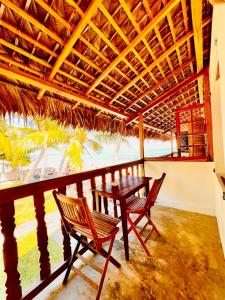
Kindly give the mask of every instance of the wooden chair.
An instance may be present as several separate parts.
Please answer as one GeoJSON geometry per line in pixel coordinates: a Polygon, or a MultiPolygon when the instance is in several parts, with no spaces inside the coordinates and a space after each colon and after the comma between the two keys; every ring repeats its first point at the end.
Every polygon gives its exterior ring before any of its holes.
{"type": "Polygon", "coordinates": [[[152,206],[154,206],[156,200],[163,182],[166,175],[167,174],[163,173],[162,177],[158,179],[154,180],[154,182],[150,191],[147,197],[148,198],[142,198],[134,196],[129,197],[127,200],[127,219],[131,226],[128,230],[128,234],[133,230],[141,243],[147,255],[151,255],[147,245],[147,241],[151,236],[154,230],[160,237],[160,234],[155,225],[151,219],[150,214],[150,210],[152,206]],[[147,222],[141,230],[139,233],[136,227],[138,224],[143,218],[143,217],[147,217],[147,222]],[[145,239],[143,239],[141,235],[149,224],[152,227],[150,231],[147,235],[145,239]],[[135,221],[132,221],[131,217],[129,216],[132,214],[137,214],[138,216],[135,221]]]}
{"type": "Polygon", "coordinates": [[[120,265],[111,255],[111,253],[115,237],[119,230],[117,226],[120,220],[110,216],[102,214],[96,211],[90,212],[87,203],[86,198],[77,198],[79,199],[70,198],[53,190],[53,194],[62,218],[63,223],[68,234],[78,241],[73,254],[71,258],[62,284],[66,284],[71,269],[80,276],[92,286],[97,289],[97,295],[96,299],[99,299],[104,281],[109,261],[119,269],[120,265]],[[74,262],[78,259],[80,259],[85,263],[101,274],[100,284],[98,285],[78,269],[73,266],[74,262]],[[87,261],[82,255],[87,249],[94,253],[102,255],[106,260],[103,269],[96,265],[87,261]],[[101,245],[110,240],[108,251],[104,250],[101,245]],[[84,247],[79,251],[81,245],[84,247]],[[91,239],[90,243],[87,239],[91,239]]]}

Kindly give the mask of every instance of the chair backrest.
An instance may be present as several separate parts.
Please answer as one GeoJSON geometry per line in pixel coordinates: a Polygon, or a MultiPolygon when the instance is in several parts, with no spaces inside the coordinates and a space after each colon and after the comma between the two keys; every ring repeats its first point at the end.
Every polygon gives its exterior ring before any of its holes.
{"type": "Polygon", "coordinates": [[[65,227],[68,233],[70,233],[73,227],[75,227],[77,232],[79,232],[87,237],[94,239],[94,240],[97,239],[97,233],[95,229],[94,223],[88,206],[87,203],[86,198],[71,198],[59,193],[55,190],[52,192],[63,221],[65,227]],[[85,232],[86,234],[83,233],[85,232]]]}
{"type": "Polygon", "coordinates": [[[163,173],[161,177],[162,178],[156,179],[155,179],[150,191],[147,197],[145,205],[145,208],[149,208],[154,205],[155,202],[157,198],[163,182],[166,175],[166,173],[163,173]]]}

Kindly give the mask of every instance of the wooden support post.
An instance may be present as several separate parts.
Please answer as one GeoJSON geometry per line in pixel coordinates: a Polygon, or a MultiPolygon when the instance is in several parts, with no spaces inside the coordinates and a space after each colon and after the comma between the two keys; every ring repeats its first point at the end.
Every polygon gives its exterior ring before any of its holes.
{"type": "MultiPolygon", "coordinates": [[[[139,116],[139,136],[140,152],[140,159],[144,159],[144,139],[143,122],[143,116],[141,113],[139,116]]],[[[141,176],[144,176],[144,166],[142,163],[141,172],[141,176]]]]}
{"type": "Polygon", "coordinates": [[[180,126],[179,117],[179,113],[177,110],[176,115],[176,135],[177,145],[178,157],[181,156],[181,150],[180,145],[181,147],[180,136],[180,126]]]}
{"type": "Polygon", "coordinates": [[[206,71],[203,76],[204,86],[204,96],[205,110],[206,126],[207,138],[208,154],[209,160],[213,161],[213,144],[212,125],[212,119],[211,104],[210,93],[209,76],[209,72],[207,69],[207,73],[206,71]]]}
{"type": "Polygon", "coordinates": [[[173,129],[172,128],[170,132],[171,134],[170,138],[171,136],[171,155],[173,158],[173,129]]]}

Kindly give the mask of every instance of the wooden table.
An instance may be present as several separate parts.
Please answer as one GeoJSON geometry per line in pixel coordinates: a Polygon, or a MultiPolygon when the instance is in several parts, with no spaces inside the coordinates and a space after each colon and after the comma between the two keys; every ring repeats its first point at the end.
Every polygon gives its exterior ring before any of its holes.
{"type": "Polygon", "coordinates": [[[118,200],[120,202],[121,214],[122,227],[123,233],[124,247],[126,260],[129,260],[129,255],[128,232],[127,226],[126,209],[126,199],[142,188],[146,188],[146,196],[149,192],[149,182],[151,179],[151,177],[142,177],[126,176],[119,179],[115,179],[113,182],[115,182],[118,184],[118,188],[115,192],[115,189],[112,190],[112,181],[100,184],[94,190],[99,198],[101,204],[101,196],[104,196],[104,201],[110,198],[114,201],[118,200]]]}

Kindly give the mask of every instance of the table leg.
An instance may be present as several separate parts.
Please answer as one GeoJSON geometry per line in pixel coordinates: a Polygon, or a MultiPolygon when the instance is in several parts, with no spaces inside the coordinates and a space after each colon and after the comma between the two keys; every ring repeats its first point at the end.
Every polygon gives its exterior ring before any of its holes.
{"type": "Polygon", "coordinates": [[[121,200],[118,201],[120,201],[121,215],[122,222],[123,238],[124,244],[125,256],[126,260],[129,260],[129,251],[128,234],[127,225],[126,208],[126,203],[125,199],[121,200]]]}

